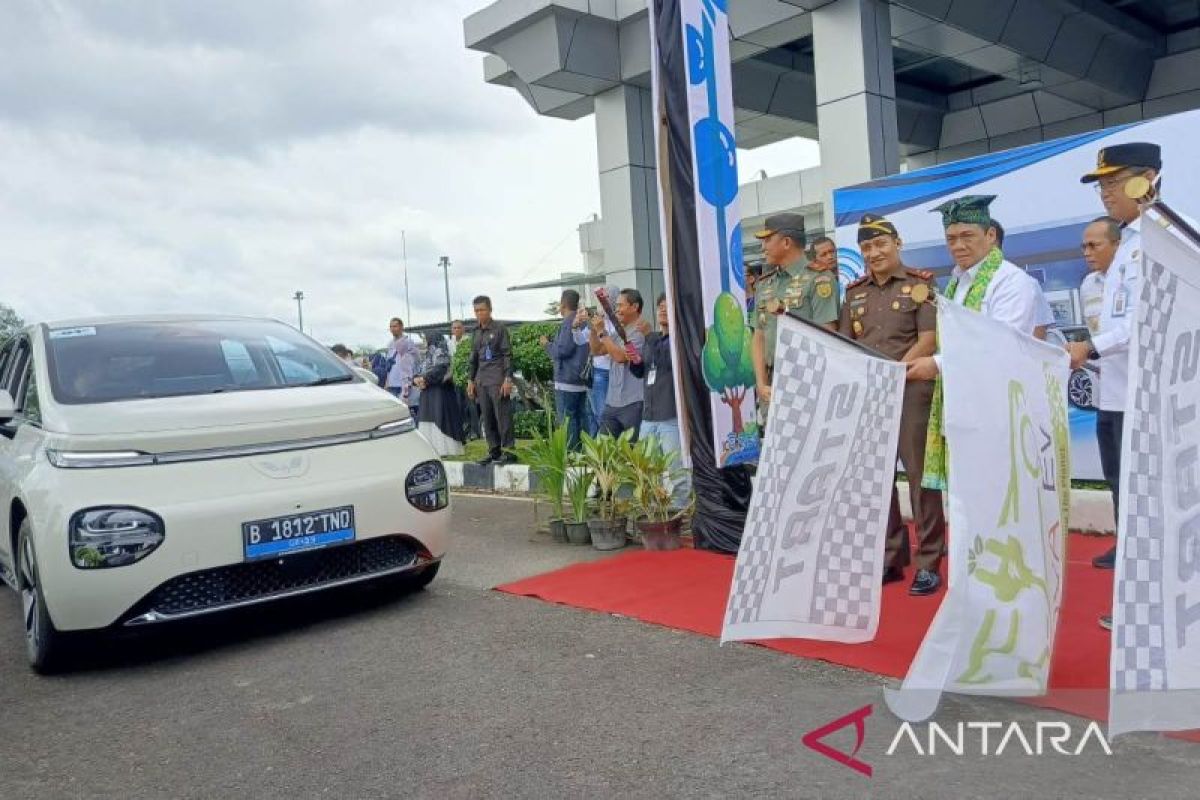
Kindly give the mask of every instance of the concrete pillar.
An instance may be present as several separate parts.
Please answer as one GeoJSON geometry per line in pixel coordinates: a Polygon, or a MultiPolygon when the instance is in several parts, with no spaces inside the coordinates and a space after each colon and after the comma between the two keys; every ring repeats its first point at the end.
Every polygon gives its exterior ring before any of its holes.
{"type": "Polygon", "coordinates": [[[899,147],[889,10],[888,3],[881,0],[836,0],[812,12],[818,129],[824,194],[825,225],[831,231],[835,226],[832,199],[834,189],[899,172],[899,147]]]}
{"type": "Polygon", "coordinates": [[[597,139],[604,265],[608,283],[624,288],[637,288],[643,295],[647,319],[653,319],[651,310],[658,293],[664,290],[661,249],[652,105],[650,90],[623,84],[596,96],[594,106],[597,139]]]}

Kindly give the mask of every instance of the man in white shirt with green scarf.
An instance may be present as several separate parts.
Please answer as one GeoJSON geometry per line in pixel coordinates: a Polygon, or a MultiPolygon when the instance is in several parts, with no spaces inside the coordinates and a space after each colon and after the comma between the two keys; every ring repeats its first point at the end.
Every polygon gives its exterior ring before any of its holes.
{"type": "MultiPolygon", "coordinates": [[[[1044,339],[1046,326],[1054,322],[1053,314],[1037,280],[1004,258],[997,244],[997,232],[988,209],[995,195],[969,195],[950,200],[933,209],[941,213],[948,248],[956,265],[944,294],[954,302],[1011,326],[1030,336],[1044,339]]],[[[925,468],[922,484],[927,489],[946,491],[945,441],[942,432],[942,396],[940,384],[940,356],[935,355],[915,360],[908,365],[907,380],[938,380],[929,420],[925,468]]],[[[935,590],[941,579],[931,572],[925,582],[933,581],[935,590]]]]}

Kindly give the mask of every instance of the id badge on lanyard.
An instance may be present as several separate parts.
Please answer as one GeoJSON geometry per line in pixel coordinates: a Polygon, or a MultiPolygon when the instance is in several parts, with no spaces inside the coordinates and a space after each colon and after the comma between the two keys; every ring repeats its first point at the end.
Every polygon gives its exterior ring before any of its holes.
{"type": "Polygon", "coordinates": [[[1129,294],[1129,290],[1124,281],[1124,275],[1125,269],[1123,265],[1120,270],[1119,281],[1119,288],[1115,293],[1113,299],[1112,312],[1111,316],[1115,318],[1120,318],[1125,316],[1128,308],[1129,294]]]}
{"type": "Polygon", "coordinates": [[[647,372],[645,382],[647,386],[654,385],[656,378],[656,367],[652,366],[647,372]]]}

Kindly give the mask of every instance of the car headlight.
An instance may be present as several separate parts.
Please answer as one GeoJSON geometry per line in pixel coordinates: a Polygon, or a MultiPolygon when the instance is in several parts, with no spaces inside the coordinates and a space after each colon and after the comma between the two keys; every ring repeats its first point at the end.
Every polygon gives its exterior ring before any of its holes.
{"type": "Polygon", "coordinates": [[[141,466],[154,464],[155,456],[138,451],[80,452],[46,449],[47,458],[53,466],[65,469],[78,469],[141,466]]]}
{"type": "Polygon", "coordinates": [[[448,484],[445,471],[440,461],[427,461],[416,466],[407,476],[405,486],[407,500],[418,510],[429,512],[440,510],[448,505],[448,484]]]}
{"type": "Polygon", "coordinates": [[[149,512],[132,508],[110,507],[86,509],[75,513],[70,520],[69,547],[71,560],[75,567],[82,569],[93,569],[125,566],[139,561],[158,547],[165,537],[165,529],[161,518],[149,512]]]}
{"type": "Polygon", "coordinates": [[[373,430],[370,435],[372,439],[376,439],[404,433],[411,432],[417,429],[417,422],[410,416],[405,418],[382,424],[373,430]]]}

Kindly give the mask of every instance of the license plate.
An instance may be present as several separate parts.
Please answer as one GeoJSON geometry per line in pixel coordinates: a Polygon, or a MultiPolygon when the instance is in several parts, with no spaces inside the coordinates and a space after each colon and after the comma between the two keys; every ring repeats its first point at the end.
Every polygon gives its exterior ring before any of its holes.
{"type": "Polygon", "coordinates": [[[355,535],[353,506],[307,512],[243,523],[242,528],[245,556],[247,560],[288,555],[294,553],[312,550],[355,540],[355,535]]]}

